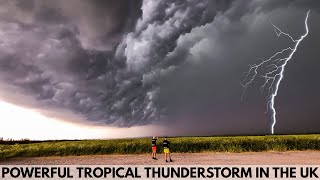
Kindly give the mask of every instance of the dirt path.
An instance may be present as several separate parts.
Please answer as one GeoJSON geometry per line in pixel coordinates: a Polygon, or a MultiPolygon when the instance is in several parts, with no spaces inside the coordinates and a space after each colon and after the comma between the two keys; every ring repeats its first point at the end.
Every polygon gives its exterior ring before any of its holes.
{"type": "MultiPolygon", "coordinates": [[[[173,153],[171,158],[175,161],[169,164],[182,165],[226,165],[230,164],[235,165],[320,165],[320,151],[303,151],[297,152],[261,152],[239,153],[173,153]]],[[[166,164],[162,153],[158,155],[158,160],[151,160],[151,154],[145,154],[143,155],[105,155],[83,156],[54,157],[19,158],[15,158],[4,160],[0,160],[0,165],[64,165],[148,165],[157,165],[166,164]]]]}

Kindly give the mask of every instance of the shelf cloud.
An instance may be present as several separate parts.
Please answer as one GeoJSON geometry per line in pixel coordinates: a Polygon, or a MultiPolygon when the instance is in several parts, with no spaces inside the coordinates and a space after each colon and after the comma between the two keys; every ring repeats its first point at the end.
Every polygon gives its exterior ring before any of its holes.
{"type": "Polygon", "coordinates": [[[315,120],[319,118],[314,107],[320,105],[313,97],[319,97],[318,91],[320,87],[315,75],[317,63],[314,58],[319,57],[317,38],[320,26],[318,23],[320,3],[316,1],[295,0],[291,1],[237,0],[164,0],[158,1],[146,0],[140,1],[112,0],[108,1],[98,0],[50,0],[46,1],[36,0],[2,0],[0,6],[0,90],[3,100],[31,108],[37,108],[44,112],[50,111],[62,118],[67,111],[89,123],[120,127],[127,127],[154,124],[167,126],[168,122],[175,128],[179,128],[182,123],[186,125],[176,133],[211,134],[228,132],[232,134],[243,133],[263,133],[268,131],[264,114],[263,98],[258,94],[250,93],[247,102],[239,102],[242,91],[240,84],[242,74],[247,68],[247,64],[253,64],[258,57],[263,58],[274,52],[277,47],[282,47],[289,41],[277,38],[269,23],[269,19],[297,38],[303,31],[303,16],[310,8],[310,36],[301,46],[286,75],[288,79],[284,82],[279,99],[280,117],[279,128],[281,132],[305,132],[318,131],[315,120]],[[309,111],[306,127],[300,128],[299,118],[303,117],[309,111]],[[309,79],[312,84],[300,83],[304,79],[309,79]],[[292,129],[288,128],[287,124],[292,124],[292,129]],[[299,114],[292,115],[291,110],[299,114]],[[229,124],[237,124],[236,128],[229,124]]]}

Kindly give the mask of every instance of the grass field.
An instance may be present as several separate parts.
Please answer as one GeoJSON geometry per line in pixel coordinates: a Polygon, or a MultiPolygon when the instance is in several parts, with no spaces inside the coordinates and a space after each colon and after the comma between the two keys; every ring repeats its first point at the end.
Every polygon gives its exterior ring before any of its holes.
{"type": "MultiPolygon", "coordinates": [[[[245,152],[276,151],[299,150],[320,150],[320,135],[316,134],[312,135],[290,135],[268,136],[247,136],[225,137],[188,137],[170,138],[171,145],[170,148],[173,153],[198,152],[245,152]]],[[[98,140],[68,141],[34,142],[10,144],[0,143],[0,159],[15,157],[28,157],[51,156],[85,155],[108,154],[136,154],[151,153],[151,138],[139,138],[137,139],[98,140]]],[[[158,151],[162,152],[161,144],[163,139],[159,138],[158,141],[158,151]]]]}

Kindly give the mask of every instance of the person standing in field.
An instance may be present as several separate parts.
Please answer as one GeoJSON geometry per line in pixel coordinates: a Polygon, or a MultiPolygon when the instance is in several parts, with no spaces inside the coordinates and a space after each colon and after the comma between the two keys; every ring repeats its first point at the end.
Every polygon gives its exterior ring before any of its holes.
{"type": "Polygon", "coordinates": [[[169,147],[170,143],[167,139],[167,137],[165,137],[165,139],[163,141],[163,145],[165,157],[166,162],[168,162],[167,158],[169,158],[170,162],[173,162],[171,158],[169,147]]]}
{"type": "Polygon", "coordinates": [[[157,149],[156,145],[157,137],[153,136],[152,141],[152,159],[157,160],[156,156],[157,152],[156,153],[157,149]]]}

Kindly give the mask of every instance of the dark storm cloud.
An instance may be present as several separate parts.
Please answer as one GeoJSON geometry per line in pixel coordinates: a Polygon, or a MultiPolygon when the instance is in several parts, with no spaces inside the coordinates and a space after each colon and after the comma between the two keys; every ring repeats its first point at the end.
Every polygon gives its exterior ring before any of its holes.
{"type": "MultiPolygon", "coordinates": [[[[166,58],[170,53],[176,49],[178,39],[182,36],[188,33],[194,28],[204,25],[213,21],[218,12],[223,12],[229,5],[229,1],[144,1],[142,8],[143,12],[142,18],[138,20],[135,31],[127,34],[116,50],[115,60],[120,61],[125,61],[127,69],[126,73],[135,75],[129,85],[126,85],[125,90],[129,97],[122,98],[115,108],[120,109],[129,109],[131,112],[128,119],[136,124],[145,123],[152,121],[159,121],[160,116],[166,111],[166,107],[162,107],[159,103],[160,81],[161,76],[165,76],[169,71],[177,66],[185,60],[182,59],[166,58]],[[138,121],[132,121],[132,117],[138,121]],[[136,90],[132,92],[133,86],[136,90]],[[134,95],[137,92],[138,96],[134,95]],[[135,103],[138,102],[138,107],[135,103]]],[[[117,78],[121,81],[127,82],[127,74],[123,77],[117,78]]]]}
{"type": "Polygon", "coordinates": [[[3,43],[1,63],[2,67],[2,77],[6,82],[18,87],[36,98],[40,104],[52,107],[67,109],[84,116],[91,120],[101,123],[122,126],[129,126],[149,123],[155,120],[159,120],[158,108],[155,104],[159,93],[159,74],[167,68],[166,62],[162,61],[168,53],[175,48],[177,39],[182,35],[190,32],[193,28],[213,21],[216,13],[229,5],[223,1],[144,1],[142,5],[138,3],[125,3],[121,1],[89,1],[38,1],[34,1],[28,6],[20,1],[7,1],[4,5],[8,10],[2,13],[3,20],[1,20],[3,43]],[[96,46],[96,37],[99,41],[105,39],[110,44],[116,39],[119,44],[114,55],[112,51],[101,51],[101,48],[96,46]],[[10,9],[14,10],[23,15],[12,15],[10,9]],[[130,28],[132,32],[125,34],[130,28]],[[124,35],[122,40],[116,37],[120,37],[124,35]]]}
{"type": "MultiPolygon", "coordinates": [[[[113,77],[106,77],[109,71],[117,67],[117,63],[113,64],[109,60],[112,55],[112,50],[116,44],[121,41],[121,36],[134,27],[136,21],[140,16],[141,12],[140,7],[142,2],[112,1],[33,1],[25,3],[27,1],[1,1],[0,21],[1,31],[1,46],[0,50],[1,78],[5,83],[19,88],[19,92],[30,95],[36,98],[39,104],[44,107],[48,106],[52,108],[68,109],[83,116],[89,116],[92,112],[105,114],[104,110],[102,106],[102,101],[108,91],[106,87],[108,84],[112,83],[113,77]],[[95,107],[100,107],[96,111],[95,107]]],[[[101,115],[96,118],[104,119],[101,115]]],[[[26,104],[22,98],[21,103],[26,104]]]]}
{"type": "MultiPolygon", "coordinates": [[[[55,109],[59,113],[61,109],[69,110],[91,122],[117,126],[133,126],[153,123],[162,124],[170,122],[173,128],[180,128],[184,124],[183,129],[174,133],[217,134],[228,132],[235,133],[261,133],[268,132],[267,117],[263,113],[265,107],[263,97],[249,88],[248,102],[241,104],[240,99],[242,91],[240,83],[242,72],[246,71],[247,64],[252,64],[257,57],[266,57],[287,43],[276,38],[269,22],[269,17],[277,23],[286,24],[282,27],[298,36],[303,32],[303,19],[307,10],[312,8],[310,23],[313,29],[317,29],[317,23],[319,4],[315,1],[269,1],[215,0],[199,1],[195,0],[137,1],[78,1],[74,0],[42,1],[38,0],[30,1],[17,0],[19,1],[0,1],[0,73],[2,82],[16,87],[17,91],[34,97],[40,106],[55,109]]],[[[310,61],[303,50],[300,56],[310,61]]],[[[312,30],[311,34],[316,34],[317,30],[312,30]]],[[[315,117],[308,121],[311,125],[315,117]]],[[[316,44],[316,40],[308,43],[316,44]]]]}
{"type": "MultiPolygon", "coordinates": [[[[264,114],[266,107],[263,96],[259,95],[259,84],[255,83],[247,92],[246,101],[240,102],[241,94],[243,90],[239,84],[241,80],[241,76],[247,69],[249,64],[255,64],[255,59],[270,57],[273,53],[289,44],[287,40],[277,38],[269,22],[269,17],[287,32],[292,33],[297,39],[304,31],[304,20],[306,13],[310,8],[312,12],[309,22],[311,31],[309,37],[301,46],[293,61],[298,61],[311,69],[311,73],[306,73],[305,69],[300,71],[296,69],[295,73],[297,82],[292,81],[290,85],[286,83],[287,74],[281,87],[290,87],[294,89],[300,89],[300,94],[292,93],[296,90],[280,89],[276,106],[280,122],[276,126],[276,132],[284,133],[311,132],[320,131],[317,129],[319,116],[312,107],[320,105],[313,98],[303,99],[306,95],[302,91],[305,87],[311,88],[312,96],[320,98],[316,92],[319,88],[319,84],[314,84],[316,77],[311,75],[315,70],[317,66],[307,65],[312,63],[319,54],[315,49],[319,36],[317,35],[318,27],[316,22],[319,17],[317,10],[320,4],[313,2],[306,5],[300,1],[291,1],[284,5],[281,1],[252,1],[245,3],[241,1],[234,1],[231,6],[224,14],[217,16],[213,22],[205,26],[193,29],[191,33],[179,39],[177,48],[167,58],[183,59],[186,61],[178,70],[162,80],[161,91],[161,98],[163,106],[167,107],[169,115],[170,127],[178,129],[183,125],[182,134],[200,134],[204,135],[219,134],[231,134],[248,133],[253,134],[270,132],[269,114],[264,114]],[[311,84],[305,85],[298,84],[303,79],[309,79],[311,84]],[[297,101],[301,103],[297,105],[292,105],[289,101],[297,101]],[[282,100],[284,95],[293,99],[282,100]],[[305,43],[314,48],[304,48],[305,43]],[[309,124],[299,127],[300,123],[309,124]],[[308,119],[302,118],[308,113],[308,119]],[[312,102],[311,106],[308,102],[312,102]]],[[[288,67],[287,71],[295,67],[288,67]]]]}

